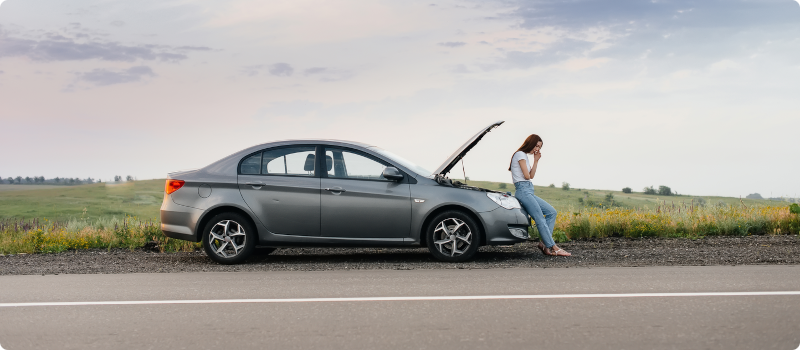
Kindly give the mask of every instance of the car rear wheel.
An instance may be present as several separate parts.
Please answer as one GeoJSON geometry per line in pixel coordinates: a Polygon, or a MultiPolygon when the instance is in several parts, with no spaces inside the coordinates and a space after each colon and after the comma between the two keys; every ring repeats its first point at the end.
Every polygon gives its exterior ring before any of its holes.
{"type": "Polygon", "coordinates": [[[222,264],[236,264],[241,262],[248,258],[253,252],[256,244],[256,236],[255,231],[250,222],[239,214],[233,213],[221,213],[212,218],[206,226],[203,232],[203,245],[207,255],[213,260],[222,264]]]}
{"type": "Polygon", "coordinates": [[[436,215],[430,223],[426,232],[427,246],[432,255],[439,260],[449,262],[460,262],[469,260],[473,258],[477,252],[480,241],[480,229],[477,224],[471,217],[460,211],[448,211],[436,215]]]}

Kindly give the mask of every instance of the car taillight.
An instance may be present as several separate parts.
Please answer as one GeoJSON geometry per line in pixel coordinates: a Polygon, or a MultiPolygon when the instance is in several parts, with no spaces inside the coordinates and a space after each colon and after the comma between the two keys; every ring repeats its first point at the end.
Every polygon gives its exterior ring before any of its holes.
{"type": "Polygon", "coordinates": [[[185,183],[185,181],[181,180],[176,180],[168,179],[167,181],[166,179],[165,191],[168,195],[176,191],[182,187],[185,183]]]}

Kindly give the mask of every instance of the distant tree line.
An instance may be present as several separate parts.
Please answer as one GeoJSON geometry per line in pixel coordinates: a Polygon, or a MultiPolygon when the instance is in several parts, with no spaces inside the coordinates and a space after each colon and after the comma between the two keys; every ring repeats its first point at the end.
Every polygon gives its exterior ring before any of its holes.
{"type": "MultiPolygon", "coordinates": [[[[77,178],[58,177],[47,179],[43,176],[25,177],[18,176],[16,177],[8,177],[6,178],[0,177],[0,184],[31,185],[41,185],[45,184],[50,185],[75,185],[90,184],[103,181],[97,179],[96,181],[93,177],[82,178],[77,178]]],[[[128,175],[125,179],[125,181],[135,181],[135,177],[128,175]]],[[[123,181],[121,176],[118,175],[114,177],[114,181],[118,182],[123,181]]]]}
{"type": "Polygon", "coordinates": [[[619,207],[620,205],[615,199],[614,195],[610,192],[606,194],[602,201],[597,201],[590,197],[589,191],[583,191],[584,197],[582,198],[578,198],[578,202],[582,204],[587,205],[591,207],[603,207],[607,208],[614,207],[619,207]]]}
{"type": "Polygon", "coordinates": [[[661,185],[657,190],[652,186],[646,187],[644,189],[644,194],[668,196],[677,195],[677,193],[672,191],[670,187],[661,185]]]}
{"type": "Polygon", "coordinates": [[[800,198],[780,197],[773,197],[765,198],[761,195],[758,193],[753,193],[748,195],[747,194],[746,198],[751,199],[765,199],[773,201],[789,202],[794,203],[800,203],[800,198]]]}
{"type": "MultiPolygon", "coordinates": [[[[652,186],[646,187],[642,190],[644,194],[653,195],[658,195],[667,196],[678,195],[678,193],[673,191],[670,187],[661,185],[657,190],[652,186]]],[[[632,193],[632,189],[630,187],[626,187],[622,189],[622,193],[632,193]]]]}

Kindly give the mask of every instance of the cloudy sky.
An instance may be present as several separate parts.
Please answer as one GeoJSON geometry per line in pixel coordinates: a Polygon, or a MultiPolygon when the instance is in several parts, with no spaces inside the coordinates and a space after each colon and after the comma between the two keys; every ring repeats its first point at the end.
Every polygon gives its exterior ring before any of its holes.
{"type": "Polygon", "coordinates": [[[199,167],[253,144],[292,138],[333,138],[367,142],[390,150],[433,170],[477,130],[499,119],[506,123],[491,133],[464,160],[467,177],[478,180],[509,181],[508,160],[527,135],[537,132],[545,141],[535,185],[570,183],[573,187],[603,189],[667,185],[682,194],[740,196],[755,192],[765,195],[800,197],[798,133],[800,122],[800,5],[794,0],[736,1],[449,1],[266,1],[244,0],[212,1],[4,0],[0,10],[0,176],[90,177],[103,179],[130,174],[140,179],[165,177],[167,172],[199,167]]]}

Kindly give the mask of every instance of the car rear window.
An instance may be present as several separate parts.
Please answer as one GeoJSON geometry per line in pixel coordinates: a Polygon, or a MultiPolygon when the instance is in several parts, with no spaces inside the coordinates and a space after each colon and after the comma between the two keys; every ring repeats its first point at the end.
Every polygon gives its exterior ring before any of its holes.
{"type": "Polygon", "coordinates": [[[261,163],[261,159],[262,153],[260,152],[250,156],[244,159],[241,164],[240,171],[241,174],[251,175],[256,174],[260,174],[261,163]]]}

